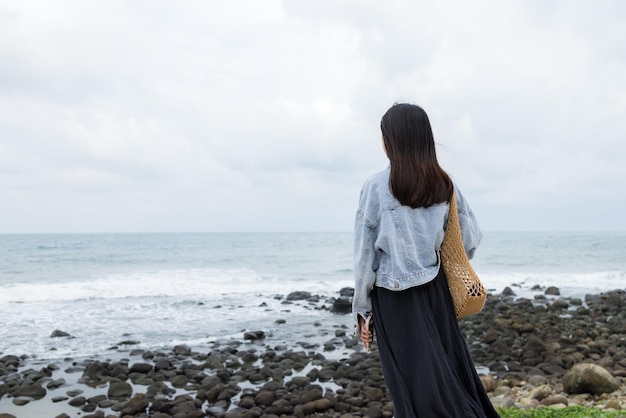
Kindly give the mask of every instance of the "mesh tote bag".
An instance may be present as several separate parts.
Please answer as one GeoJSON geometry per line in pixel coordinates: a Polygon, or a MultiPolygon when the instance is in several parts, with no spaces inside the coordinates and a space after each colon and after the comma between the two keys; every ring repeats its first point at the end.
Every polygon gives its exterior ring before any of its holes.
{"type": "Polygon", "coordinates": [[[464,248],[460,227],[457,208],[456,195],[454,190],[450,201],[448,222],[440,253],[442,265],[445,273],[452,298],[457,318],[459,318],[480,312],[483,308],[487,293],[480,280],[471,265],[464,248]]]}

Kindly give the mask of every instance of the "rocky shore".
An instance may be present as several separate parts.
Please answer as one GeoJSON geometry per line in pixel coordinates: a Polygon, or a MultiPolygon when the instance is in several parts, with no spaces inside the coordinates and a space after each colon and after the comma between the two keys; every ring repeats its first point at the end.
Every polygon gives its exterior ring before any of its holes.
{"type": "MultiPolygon", "coordinates": [[[[327,329],[320,323],[310,335],[303,334],[303,340],[287,344],[275,344],[266,337],[267,330],[247,330],[240,338],[216,341],[199,348],[180,345],[166,351],[130,350],[113,359],[69,359],[41,364],[35,359],[0,353],[0,418],[59,417],[103,418],[108,417],[311,417],[393,417],[393,407],[383,379],[376,347],[368,353],[363,352],[353,333],[351,315],[346,315],[345,325],[327,329]]],[[[626,321],[625,317],[626,293],[620,290],[578,299],[560,297],[556,288],[537,289],[534,299],[517,298],[511,289],[489,297],[483,313],[459,320],[492,402],[498,407],[532,408],[542,406],[557,408],[576,405],[616,410],[626,407],[626,321]]],[[[350,289],[343,289],[338,299],[326,300],[305,293],[290,298],[295,303],[308,303],[329,311],[328,315],[341,315],[349,306],[350,289]]]]}

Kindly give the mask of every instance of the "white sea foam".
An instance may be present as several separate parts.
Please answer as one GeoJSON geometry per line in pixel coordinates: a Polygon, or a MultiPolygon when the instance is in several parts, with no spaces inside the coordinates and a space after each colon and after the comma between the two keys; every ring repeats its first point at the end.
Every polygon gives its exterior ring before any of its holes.
{"type": "Polygon", "coordinates": [[[76,357],[107,353],[121,341],[128,340],[139,343],[132,347],[145,348],[176,345],[180,343],[195,344],[213,339],[241,333],[245,329],[274,329],[276,319],[288,317],[289,327],[294,328],[304,322],[311,323],[324,313],[313,310],[306,302],[284,305],[285,296],[293,291],[299,290],[326,297],[338,296],[337,291],[342,287],[351,285],[350,281],[289,280],[275,276],[264,276],[250,269],[192,269],[187,270],[170,270],[124,274],[114,274],[85,281],[20,283],[0,286],[0,317],[5,318],[4,327],[0,328],[0,353],[29,354],[42,358],[76,357]],[[55,328],[71,334],[72,338],[49,338],[55,328]]]}
{"type": "Polygon", "coordinates": [[[353,283],[349,280],[331,282],[326,281],[290,280],[275,276],[262,275],[250,269],[191,269],[187,270],[171,270],[115,274],[83,281],[19,283],[0,286],[0,303],[19,303],[53,301],[66,301],[90,299],[104,299],[176,297],[212,298],[222,295],[260,295],[279,294],[299,290],[326,294],[330,291],[338,291],[337,285],[349,286],[353,283]]]}

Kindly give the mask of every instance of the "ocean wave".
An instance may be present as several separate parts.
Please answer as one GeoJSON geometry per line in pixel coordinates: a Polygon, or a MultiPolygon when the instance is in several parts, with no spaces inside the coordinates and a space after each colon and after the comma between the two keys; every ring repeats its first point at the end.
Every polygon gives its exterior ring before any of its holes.
{"type": "Polygon", "coordinates": [[[126,273],[114,274],[82,280],[75,280],[59,282],[31,282],[0,285],[0,303],[21,302],[66,301],[109,299],[174,297],[211,298],[221,295],[256,295],[285,294],[292,291],[300,290],[325,294],[338,291],[339,287],[332,287],[333,282],[326,280],[304,280],[300,278],[291,279],[275,275],[263,275],[251,269],[240,268],[236,269],[185,269],[126,273]]]}

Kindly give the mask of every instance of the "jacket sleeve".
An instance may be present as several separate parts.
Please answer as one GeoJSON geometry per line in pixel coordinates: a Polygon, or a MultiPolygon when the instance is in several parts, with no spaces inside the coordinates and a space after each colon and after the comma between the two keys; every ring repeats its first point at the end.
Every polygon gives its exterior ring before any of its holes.
{"type": "Polygon", "coordinates": [[[376,273],[374,269],[374,263],[376,255],[375,245],[376,237],[376,230],[374,226],[366,217],[362,210],[358,210],[356,217],[354,232],[354,265],[355,289],[352,308],[356,325],[356,330],[357,334],[360,332],[358,322],[359,315],[365,319],[372,310],[372,303],[371,294],[375,281],[376,273]]]}
{"type": "Polygon", "coordinates": [[[480,243],[483,235],[476,218],[470,206],[458,188],[456,188],[457,200],[457,205],[460,227],[465,250],[469,259],[472,259],[476,250],[480,243]]]}

